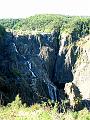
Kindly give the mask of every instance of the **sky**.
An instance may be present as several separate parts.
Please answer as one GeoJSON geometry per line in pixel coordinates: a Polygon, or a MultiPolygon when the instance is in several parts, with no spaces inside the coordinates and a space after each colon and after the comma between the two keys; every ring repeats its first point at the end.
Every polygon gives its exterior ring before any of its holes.
{"type": "Polygon", "coordinates": [[[0,18],[24,18],[37,14],[56,14],[69,15],[76,16],[74,15],[86,16],[90,16],[90,0],[0,0],[0,18]]]}

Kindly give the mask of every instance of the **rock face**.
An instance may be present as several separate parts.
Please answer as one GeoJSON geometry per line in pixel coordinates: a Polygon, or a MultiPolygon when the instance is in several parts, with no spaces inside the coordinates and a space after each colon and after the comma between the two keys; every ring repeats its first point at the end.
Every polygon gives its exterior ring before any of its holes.
{"type": "Polygon", "coordinates": [[[61,83],[64,83],[69,82],[73,80],[72,67],[72,59],[71,61],[72,57],[71,58],[72,54],[72,48],[68,49],[66,48],[69,46],[68,43],[69,40],[67,40],[72,38],[68,38],[70,37],[66,35],[62,35],[60,42],[59,52],[58,52],[55,68],[55,72],[53,81],[56,85],[58,82],[59,87],[61,87],[61,83]]]}
{"type": "Polygon", "coordinates": [[[79,51],[78,49],[79,55],[79,56],[75,64],[74,75],[73,74],[74,78],[73,82],[77,85],[80,90],[81,94],[83,95],[83,99],[87,99],[90,100],[90,86],[89,88],[90,84],[90,36],[85,37],[87,38],[82,39],[83,41],[84,42],[80,45],[79,46],[79,51]]]}
{"type": "Polygon", "coordinates": [[[68,97],[70,102],[70,106],[74,109],[78,107],[79,107],[79,105],[81,101],[82,97],[78,88],[74,83],[70,82],[65,84],[65,89],[64,87],[65,93],[66,93],[68,97]]]}
{"type": "Polygon", "coordinates": [[[30,104],[30,102],[36,101],[45,97],[46,99],[49,98],[52,100],[57,100],[57,90],[56,86],[52,83],[50,79],[52,78],[53,71],[57,54],[58,42],[57,43],[59,35],[58,33],[54,31],[52,34],[48,34],[30,35],[18,35],[14,33],[8,32],[6,33],[5,40],[4,39],[5,43],[4,48],[6,49],[3,51],[3,55],[0,56],[2,63],[0,63],[0,71],[6,78],[1,77],[7,81],[8,81],[8,84],[6,84],[10,92],[9,96],[11,97],[12,100],[15,95],[16,94],[20,94],[21,97],[24,102],[28,101],[28,104],[30,104]],[[13,88],[10,88],[8,86],[10,83],[11,87],[13,86],[13,88]]]}
{"type": "Polygon", "coordinates": [[[51,100],[55,100],[59,99],[59,89],[64,89],[65,84],[72,81],[79,89],[83,97],[83,99],[90,99],[90,87],[89,89],[90,81],[90,55],[89,57],[90,51],[90,36],[88,36],[79,40],[72,40],[72,36],[64,34],[65,35],[61,35],[61,40],[60,37],[60,33],[56,30],[55,30],[50,34],[26,35],[20,35],[15,33],[7,32],[6,33],[4,40],[4,42],[2,46],[0,46],[0,62],[1,60],[0,67],[0,94],[3,94],[3,98],[7,98],[8,103],[9,102],[13,100],[18,93],[21,97],[23,102],[28,102],[26,103],[31,104],[33,101],[36,102],[41,99],[45,99],[50,98],[51,100]]]}
{"type": "Polygon", "coordinates": [[[53,82],[58,85],[59,90],[61,88],[61,84],[63,83],[67,83],[68,82],[73,81],[73,82],[79,89],[82,95],[83,99],[90,99],[90,87],[89,89],[90,81],[90,35],[87,36],[76,41],[72,40],[72,38],[71,37],[66,35],[67,36],[63,35],[65,36],[61,39],[60,44],[59,54],[58,54],[56,62],[55,71],[53,82]]]}

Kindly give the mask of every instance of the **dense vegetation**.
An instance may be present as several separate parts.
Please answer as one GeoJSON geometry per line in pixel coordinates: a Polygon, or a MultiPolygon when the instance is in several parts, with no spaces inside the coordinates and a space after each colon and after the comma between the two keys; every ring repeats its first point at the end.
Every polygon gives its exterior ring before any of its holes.
{"type": "Polygon", "coordinates": [[[0,107],[0,119],[3,120],[90,120],[90,112],[85,108],[82,110],[78,112],[69,111],[62,113],[58,113],[57,110],[57,104],[56,102],[54,107],[48,106],[46,106],[46,103],[38,104],[37,103],[33,105],[30,107],[26,107],[25,103],[23,106],[21,101],[18,95],[15,100],[16,101],[14,101],[6,106],[7,107],[0,107]]]}
{"type": "Polygon", "coordinates": [[[0,37],[3,37],[5,32],[5,28],[4,27],[0,25],[0,37]]]}
{"type": "Polygon", "coordinates": [[[73,40],[78,39],[81,37],[89,34],[90,32],[90,19],[86,18],[82,18],[76,17],[78,18],[74,18],[70,21],[64,26],[63,31],[66,32],[71,33],[72,37],[72,39],[75,39],[73,40]]]}
{"type": "Polygon", "coordinates": [[[9,29],[13,29],[14,25],[18,23],[20,20],[18,19],[0,19],[0,24],[4,26],[4,27],[9,29]]]}
{"type": "Polygon", "coordinates": [[[0,25],[0,53],[2,51],[4,43],[4,40],[3,40],[5,32],[5,28],[4,27],[0,25]]]}
{"type": "Polygon", "coordinates": [[[0,20],[0,24],[4,26],[6,28],[10,29],[19,30],[17,29],[25,31],[28,30],[30,31],[35,30],[43,32],[51,32],[51,30],[57,27],[59,27],[61,30],[61,32],[66,32],[71,33],[74,35],[72,36],[81,37],[83,35],[85,35],[89,33],[90,33],[90,17],[72,17],[68,16],[52,15],[37,15],[24,19],[2,19],[0,20]]]}
{"type": "Polygon", "coordinates": [[[54,15],[50,14],[52,15],[46,14],[48,15],[38,15],[32,16],[28,18],[24,19],[2,19],[0,20],[0,24],[4,26],[5,28],[10,29],[26,32],[30,32],[29,33],[32,31],[39,32],[51,32],[53,29],[58,28],[60,29],[61,33],[63,32],[68,33],[72,35],[72,39],[75,40],[79,39],[79,38],[89,34],[90,32],[90,17],[76,17],[78,16],[74,17],[68,16],[54,15]]]}

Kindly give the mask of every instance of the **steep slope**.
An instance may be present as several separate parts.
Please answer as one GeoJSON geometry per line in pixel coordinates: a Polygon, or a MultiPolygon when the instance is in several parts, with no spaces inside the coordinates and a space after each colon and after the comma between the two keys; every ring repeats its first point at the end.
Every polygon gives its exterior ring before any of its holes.
{"type": "MultiPolygon", "coordinates": [[[[3,93],[3,97],[6,96],[7,97],[9,101],[14,99],[17,94],[20,94],[21,97],[23,102],[25,102],[29,104],[32,104],[32,102],[36,102],[39,101],[44,98],[45,99],[49,98],[52,100],[56,100],[58,99],[57,92],[58,91],[56,87],[50,80],[52,77],[55,61],[57,54],[59,31],[57,30],[55,30],[51,33],[53,34],[48,34],[28,35],[20,35],[16,33],[6,32],[4,39],[5,39],[4,45],[3,58],[1,63],[0,64],[0,70],[2,78],[2,80],[6,82],[5,87],[9,90],[5,91],[5,95],[3,93]]],[[[1,87],[3,87],[2,92],[4,92],[4,86],[1,87]]]]}
{"type": "Polygon", "coordinates": [[[81,94],[82,92],[83,98],[84,99],[90,100],[90,35],[82,39],[81,40],[81,44],[79,40],[77,47],[78,45],[78,51],[79,55],[77,60],[75,64],[74,73],[74,78],[73,82],[77,85],[80,90],[81,94]]]}
{"type": "Polygon", "coordinates": [[[61,43],[58,56],[57,57],[56,65],[55,68],[55,72],[53,80],[54,84],[56,84],[59,89],[63,87],[61,86],[65,87],[63,85],[68,82],[74,82],[79,89],[83,97],[83,99],[87,99],[90,100],[90,86],[89,88],[90,84],[90,35],[84,37],[79,39],[79,40],[72,42],[68,44],[68,41],[72,41],[72,37],[70,35],[64,34],[64,38],[62,35],[61,43]]]}

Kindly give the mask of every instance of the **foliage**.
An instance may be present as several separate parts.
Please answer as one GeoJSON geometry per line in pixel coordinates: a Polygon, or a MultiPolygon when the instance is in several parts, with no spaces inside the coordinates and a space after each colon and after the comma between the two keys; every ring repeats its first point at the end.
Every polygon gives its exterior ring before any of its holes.
{"type": "Polygon", "coordinates": [[[4,26],[4,27],[9,29],[13,29],[14,25],[20,21],[20,19],[0,19],[0,24],[4,26]]]}
{"type": "Polygon", "coordinates": [[[10,104],[6,105],[9,106],[11,106],[13,108],[17,108],[17,109],[21,107],[22,107],[22,102],[18,94],[15,99],[15,101],[14,101],[10,104]]]}
{"type": "Polygon", "coordinates": [[[0,36],[3,36],[5,32],[5,28],[1,25],[0,26],[0,36]]]}
{"type": "Polygon", "coordinates": [[[90,32],[90,18],[84,17],[86,18],[82,17],[75,17],[74,19],[73,17],[71,21],[67,21],[69,22],[63,26],[62,31],[68,33],[72,35],[72,39],[75,40],[79,39],[79,38],[89,34],[90,32]]]}
{"type": "Polygon", "coordinates": [[[5,41],[4,41],[5,29],[1,24],[0,27],[0,55],[4,49],[4,45],[5,41]]]}
{"type": "Polygon", "coordinates": [[[10,75],[11,73],[13,77],[19,77],[17,76],[21,77],[22,75],[19,70],[14,68],[14,70],[13,68],[10,72],[10,75]]]}
{"type": "Polygon", "coordinates": [[[24,19],[2,19],[0,20],[0,24],[2,24],[5,28],[17,30],[19,30],[17,29],[25,31],[28,30],[30,31],[35,30],[44,32],[44,31],[48,32],[46,31],[50,32],[54,27],[59,27],[60,25],[60,27],[65,23],[67,23],[69,17],[58,15],[47,14],[45,15],[38,15],[32,16],[28,18],[24,19]]]}
{"type": "Polygon", "coordinates": [[[9,104],[5,107],[0,107],[0,119],[3,120],[3,119],[6,120],[90,120],[90,112],[87,112],[89,111],[85,108],[82,110],[78,112],[68,111],[64,113],[59,113],[55,110],[53,110],[57,108],[49,109],[48,105],[47,107],[44,107],[40,104],[35,104],[30,107],[26,107],[26,106],[21,104],[21,101],[18,95],[15,100],[16,101],[14,101],[10,104],[9,104]]]}
{"type": "Polygon", "coordinates": [[[66,32],[64,33],[68,33],[72,35],[72,39],[75,40],[79,39],[79,38],[89,34],[90,32],[90,17],[80,17],[74,16],[74,17],[58,15],[47,14],[45,15],[40,15],[30,16],[29,18],[23,19],[2,19],[0,20],[0,24],[4,26],[5,28],[9,29],[25,31],[46,32],[50,32],[55,28],[59,27],[61,31],[61,33],[66,32]]]}
{"type": "Polygon", "coordinates": [[[4,41],[3,40],[5,32],[5,28],[1,25],[0,26],[0,47],[2,47],[4,41]]]}

